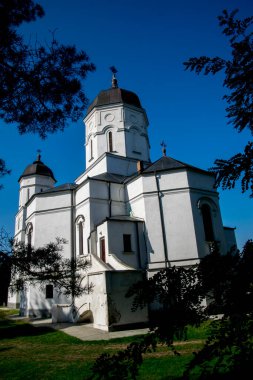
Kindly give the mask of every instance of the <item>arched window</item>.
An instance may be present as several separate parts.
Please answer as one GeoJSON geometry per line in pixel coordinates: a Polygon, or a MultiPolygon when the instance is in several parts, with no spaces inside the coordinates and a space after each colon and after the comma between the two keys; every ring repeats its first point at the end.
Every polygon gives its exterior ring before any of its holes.
{"type": "Polygon", "coordinates": [[[83,223],[81,220],[78,224],[79,240],[79,255],[83,255],[83,223]]]}
{"type": "Polygon", "coordinates": [[[212,219],[211,210],[210,206],[208,204],[204,203],[201,207],[203,221],[205,236],[205,240],[210,242],[213,241],[214,241],[214,235],[212,219]]]}
{"type": "Polygon", "coordinates": [[[27,242],[28,254],[32,253],[31,252],[32,244],[32,237],[33,227],[32,223],[28,223],[26,228],[27,242]]]}
{"type": "Polygon", "coordinates": [[[113,136],[111,131],[109,131],[108,134],[108,148],[109,152],[113,152],[113,136]]]}
{"type": "Polygon", "coordinates": [[[93,142],[91,138],[90,143],[90,159],[94,158],[93,157],[93,142]]]}
{"type": "Polygon", "coordinates": [[[76,219],[76,250],[78,255],[84,255],[84,223],[85,219],[84,219],[83,215],[79,215],[76,219]]]}

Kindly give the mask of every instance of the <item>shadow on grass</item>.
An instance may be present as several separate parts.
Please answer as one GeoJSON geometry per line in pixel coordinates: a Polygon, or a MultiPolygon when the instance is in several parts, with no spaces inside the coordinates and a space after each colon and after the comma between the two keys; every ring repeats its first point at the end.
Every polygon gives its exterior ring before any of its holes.
{"type": "Polygon", "coordinates": [[[32,336],[37,336],[55,332],[54,331],[54,330],[48,327],[35,327],[27,323],[14,321],[6,319],[7,320],[4,320],[0,321],[0,340],[7,339],[11,339],[19,337],[32,336]]]}

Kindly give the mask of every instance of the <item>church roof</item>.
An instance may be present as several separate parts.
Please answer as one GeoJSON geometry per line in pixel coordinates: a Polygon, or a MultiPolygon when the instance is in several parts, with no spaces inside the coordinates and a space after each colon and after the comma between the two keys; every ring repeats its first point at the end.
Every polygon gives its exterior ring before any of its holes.
{"type": "Polygon", "coordinates": [[[56,183],[56,180],[53,173],[51,169],[43,163],[40,159],[41,157],[39,153],[36,160],[31,164],[27,166],[23,173],[20,177],[19,180],[24,177],[35,175],[39,175],[51,177],[56,183]]]}
{"type": "Polygon", "coordinates": [[[124,103],[130,105],[132,105],[139,108],[142,108],[139,98],[135,93],[127,90],[116,87],[117,88],[108,88],[110,89],[100,91],[100,92],[88,108],[87,113],[87,114],[91,112],[91,110],[95,107],[119,103],[124,103]]]}
{"type": "Polygon", "coordinates": [[[145,221],[141,218],[134,217],[125,215],[117,215],[119,216],[114,216],[106,218],[106,220],[115,221],[121,221],[126,222],[124,221],[133,222],[141,222],[145,221]]]}
{"type": "Polygon", "coordinates": [[[118,174],[108,173],[104,172],[106,173],[103,173],[89,178],[91,179],[103,181],[117,183],[121,184],[122,183],[123,183],[126,178],[125,176],[118,174]]]}
{"type": "Polygon", "coordinates": [[[163,156],[152,164],[141,173],[152,173],[162,171],[172,170],[179,169],[189,169],[211,175],[213,174],[207,171],[188,164],[167,156],[163,156]]]}
{"type": "Polygon", "coordinates": [[[44,191],[43,190],[42,194],[46,193],[57,192],[67,190],[72,190],[79,186],[78,185],[71,183],[65,183],[67,184],[60,185],[44,191]]]}

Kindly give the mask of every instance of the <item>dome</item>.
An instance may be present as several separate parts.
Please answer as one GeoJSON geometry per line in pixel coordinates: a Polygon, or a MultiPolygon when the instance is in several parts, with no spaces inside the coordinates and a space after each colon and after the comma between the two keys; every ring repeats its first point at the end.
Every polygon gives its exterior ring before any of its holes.
{"type": "Polygon", "coordinates": [[[135,93],[127,90],[116,87],[117,88],[111,88],[107,90],[102,90],[94,100],[88,108],[87,113],[87,114],[91,112],[91,110],[95,107],[112,104],[119,103],[123,103],[134,106],[140,108],[142,108],[139,98],[135,93]]]}
{"type": "Polygon", "coordinates": [[[36,161],[35,161],[31,164],[27,166],[23,173],[20,177],[19,180],[24,177],[35,175],[39,175],[46,176],[50,177],[56,182],[54,175],[51,169],[48,167],[40,160],[41,156],[39,155],[38,154],[36,161]]]}

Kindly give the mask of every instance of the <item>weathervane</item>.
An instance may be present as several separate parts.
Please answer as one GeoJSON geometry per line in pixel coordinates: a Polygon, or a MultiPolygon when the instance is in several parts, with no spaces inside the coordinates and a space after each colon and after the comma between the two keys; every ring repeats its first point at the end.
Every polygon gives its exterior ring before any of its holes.
{"type": "Polygon", "coordinates": [[[161,145],[162,149],[163,156],[166,156],[166,148],[167,146],[163,140],[160,145],[161,145]]]}
{"type": "Polygon", "coordinates": [[[113,75],[112,78],[112,88],[116,88],[118,87],[118,83],[115,75],[118,71],[115,66],[111,66],[110,69],[113,75]]]}

